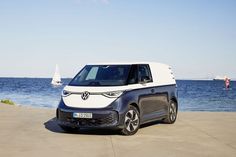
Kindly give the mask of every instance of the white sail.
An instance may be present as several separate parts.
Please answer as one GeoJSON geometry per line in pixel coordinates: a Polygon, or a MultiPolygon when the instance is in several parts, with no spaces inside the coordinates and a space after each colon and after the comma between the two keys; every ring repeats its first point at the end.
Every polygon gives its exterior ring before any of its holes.
{"type": "Polygon", "coordinates": [[[52,79],[51,84],[56,85],[62,85],[61,77],[60,74],[59,67],[57,64],[56,67],[54,75],[52,79]]]}

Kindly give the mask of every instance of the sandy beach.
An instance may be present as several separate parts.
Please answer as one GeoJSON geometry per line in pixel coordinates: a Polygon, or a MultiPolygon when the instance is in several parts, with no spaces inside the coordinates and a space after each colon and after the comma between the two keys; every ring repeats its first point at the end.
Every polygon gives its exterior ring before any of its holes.
{"type": "Polygon", "coordinates": [[[108,130],[82,130],[75,134],[64,133],[57,125],[55,121],[55,110],[51,109],[43,109],[15,106],[11,106],[4,104],[0,104],[0,156],[9,156],[25,157],[40,156],[54,156],[58,157],[62,156],[91,157],[124,157],[128,156],[143,157],[143,156],[152,157],[160,156],[167,157],[185,157],[183,156],[200,157],[210,156],[219,157],[234,157],[236,153],[236,112],[180,112],[176,123],[172,125],[157,123],[147,126],[142,127],[136,135],[132,136],[121,136],[116,132],[108,130]]]}

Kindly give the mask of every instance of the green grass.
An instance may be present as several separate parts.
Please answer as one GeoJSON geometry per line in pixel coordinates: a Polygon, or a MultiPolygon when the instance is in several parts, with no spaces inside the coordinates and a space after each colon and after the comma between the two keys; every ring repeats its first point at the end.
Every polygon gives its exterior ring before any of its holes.
{"type": "Polygon", "coordinates": [[[15,105],[14,102],[8,99],[3,99],[5,100],[1,100],[0,102],[6,104],[11,105],[15,105]]]}

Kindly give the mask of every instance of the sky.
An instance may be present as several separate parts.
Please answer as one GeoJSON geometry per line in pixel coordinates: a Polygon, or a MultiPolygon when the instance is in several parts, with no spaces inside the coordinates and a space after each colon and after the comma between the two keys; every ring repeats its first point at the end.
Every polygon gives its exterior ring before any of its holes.
{"type": "Polygon", "coordinates": [[[0,1],[0,77],[52,77],[54,73],[56,64],[59,65],[62,77],[73,77],[86,63],[103,62],[151,61],[165,63],[171,65],[177,78],[180,79],[194,79],[213,78],[218,75],[236,78],[236,0],[39,0],[8,0],[6,1],[0,1]]]}

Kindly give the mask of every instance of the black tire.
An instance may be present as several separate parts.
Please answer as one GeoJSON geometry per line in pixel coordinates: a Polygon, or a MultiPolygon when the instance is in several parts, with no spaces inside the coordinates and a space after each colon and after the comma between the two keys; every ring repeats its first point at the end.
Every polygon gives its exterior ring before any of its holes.
{"type": "Polygon", "coordinates": [[[178,107],[176,102],[172,100],[171,100],[168,107],[168,112],[167,116],[163,121],[164,123],[171,124],[175,123],[177,117],[178,107]]]}
{"type": "Polygon", "coordinates": [[[132,106],[130,106],[129,105],[128,110],[125,114],[124,121],[124,127],[121,131],[122,134],[127,136],[132,135],[134,135],[138,130],[140,126],[140,116],[139,112],[136,107],[132,106]]]}
{"type": "Polygon", "coordinates": [[[71,127],[63,125],[59,125],[64,131],[70,133],[76,132],[80,129],[77,127],[71,127]]]}

